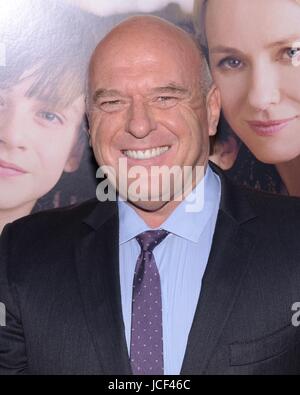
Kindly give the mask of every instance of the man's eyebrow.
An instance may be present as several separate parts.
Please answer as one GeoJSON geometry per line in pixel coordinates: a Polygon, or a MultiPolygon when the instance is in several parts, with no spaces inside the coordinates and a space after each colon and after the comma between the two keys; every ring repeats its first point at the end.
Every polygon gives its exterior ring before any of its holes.
{"type": "MultiPolygon", "coordinates": [[[[188,93],[188,89],[184,88],[184,87],[177,84],[171,83],[169,84],[151,89],[151,93],[168,94],[178,94],[183,95],[188,93]]],[[[93,102],[96,103],[100,98],[122,96],[122,94],[120,91],[113,89],[107,89],[99,88],[101,89],[97,89],[93,95],[93,102]]]]}
{"type": "Polygon", "coordinates": [[[110,97],[121,96],[121,92],[117,91],[119,90],[110,89],[106,89],[100,88],[101,89],[97,89],[93,95],[93,101],[94,103],[98,101],[101,98],[110,97]]]}
{"type": "Polygon", "coordinates": [[[152,93],[161,93],[174,94],[178,94],[183,95],[188,93],[188,89],[180,85],[171,83],[163,86],[157,87],[156,87],[151,90],[152,93]]]}

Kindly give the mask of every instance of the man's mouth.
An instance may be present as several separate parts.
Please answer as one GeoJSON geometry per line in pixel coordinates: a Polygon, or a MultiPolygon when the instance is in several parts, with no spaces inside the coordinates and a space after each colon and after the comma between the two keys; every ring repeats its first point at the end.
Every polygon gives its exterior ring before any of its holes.
{"type": "Polygon", "coordinates": [[[127,150],[123,151],[123,154],[129,158],[137,160],[146,160],[154,158],[159,156],[163,154],[168,151],[171,147],[169,146],[162,146],[164,147],[160,147],[143,150],[127,150]]]}

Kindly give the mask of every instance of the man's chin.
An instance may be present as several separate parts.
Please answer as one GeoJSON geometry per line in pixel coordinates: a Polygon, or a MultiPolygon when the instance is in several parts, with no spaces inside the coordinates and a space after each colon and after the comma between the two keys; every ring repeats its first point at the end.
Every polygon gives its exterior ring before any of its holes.
{"type": "Polygon", "coordinates": [[[138,209],[147,212],[155,212],[160,211],[164,207],[170,203],[170,201],[151,201],[133,200],[128,199],[128,203],[138,209]]]}

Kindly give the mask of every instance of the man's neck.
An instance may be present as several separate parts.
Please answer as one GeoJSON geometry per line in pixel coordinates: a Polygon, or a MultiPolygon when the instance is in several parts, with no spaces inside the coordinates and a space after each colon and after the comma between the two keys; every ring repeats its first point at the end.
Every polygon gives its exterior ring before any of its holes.
{"type": "Polygon", "coordinates": [[[128,202],[128,203],[136,212],[150,228],[157,228],[161,226],[169,217],[181,202],[179,201],[173,201],[175,200],[168,202],[161,207],[161,208],[154,210],[149,210],[143,209],[128,202]]]}
{"type": "MultiPolygon", "coordinates": [[[[191,183],[189,187],[185,189],[185,190],[183,195],[177,195],[177,197],[170,201],[166,202],[149,202],[142,204],[136,205],[128,201],[128,203],[142,219],[150,228],[157,228],[161,226],[172,214],[175,210],[192,192],[198,186],[200,182],[204,181],[206,170],[196,177],[195,182],[191,183]]],[[[207,165],[205,169],[207,169],[207,165]]]]}

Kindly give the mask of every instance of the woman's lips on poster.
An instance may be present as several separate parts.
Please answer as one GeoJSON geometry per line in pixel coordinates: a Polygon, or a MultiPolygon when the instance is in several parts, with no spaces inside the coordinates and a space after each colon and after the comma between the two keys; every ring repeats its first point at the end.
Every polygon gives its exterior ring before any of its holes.
{"type": "Polygon", "coordinates": [[[2,160],[0,160],[0,176],[3,177],[10,177],[19,176],[24,174],[28,172],[27,171],[20,167],[12,163],[9,163],[2,160]]]}
{"type": "Polygon", "coordinates": [[[287,126],[298,117],[295,116],[290,118],[278,120],[262,121],[246,121],[254,132],[261,136],[271,136],[275,134],[283,129],[287,126]]]}

